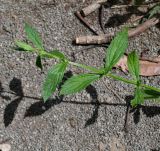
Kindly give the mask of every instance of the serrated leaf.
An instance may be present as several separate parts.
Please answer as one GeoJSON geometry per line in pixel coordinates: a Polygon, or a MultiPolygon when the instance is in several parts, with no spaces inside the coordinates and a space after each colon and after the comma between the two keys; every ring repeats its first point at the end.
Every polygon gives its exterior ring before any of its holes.
{"type": "Polygon", "coordinates": [[[113,66],[117,63],[124,53],[128,46],[128,30],[129,29],[125,28],[120,32],[119,32],[115,38],[114,38],[106,51],[106,60],[105,58],[106,62],[105,64],[106,72],[107,72],[111,70],[113,66]]]}
{"type": "Polygon", "coordinates": [[[140,105],[144,103],[144,97],[143,92],[140,87],[137,87],[135,91],[135,96],[133,100],[131,100],[131,103],[132,107],[137,107],[135,106],[140,105]]]}
{"type": "Polygon", "coordinates": [[[36,48],[43,49],[43,46],[41,38],[39,34],[36,29],[31,26],[27,23],[25,23],[25,31],[28,39],[34,44],[36,48]]]}
{"type": "Polygon", "coordinates": [[[43,54],[42,52],[41,57],[51,58],[55,58],[63,60],[64,58],[65,60],[65,58],[64,54],[57,50],[56,50],[49,52],[43,51],[43,54]]]}
{"type": "Polygon", "coordinates": [[[155,15],[160,14],[160,4],[159,4],[155,6],[149,11],[149,18],[151,18],[155,15]]]}
{"type": "Polygon", "coordinates": [[[135,80],[139,81],[140,68],[139,63],[139,58],[136,52],[134,51],[132,52],[128,55],[127,63],[129,71],[135,79],[135,80]]]}
{"type": "Polygon", "coordinates": [[[60,94],[62,95],[71,94],[79,92],[84,89],[94,81],[97,81],[95,80],[99,79],[100,75],[94,74],[79,74],[81,75],[77,75],[70,78],[65,82],[61,89],[60,94]]]}
{"type": "Polygon", "coordinates": [[[160,99],[160,92],[159,92],[152,90],[148,89],[144,89],[143,91],[144,97],[144,99],[160,99]]]}
{"type": "Polygon", "coordinates": [[[15,44],[18,46],[18,50],[25,51],[33,52],[34,50],[34,48],[26,43],[21,41],[15,41],[15,44]]]}
{"type": "Polygon", "coordinates": [[[43,68],[41,60],[41,56],[37,56],[36,61],[36,66],[39,67],[42,71],[43,68]]]}
{"type": "Polygon", "coordinates": [[[56,89],[56,88],[60,83],[61,82],[64,75],[65,69],[66,71],[67,64],[66,62],[62,62],[58,64],[53,66],[53,67],[50,68],[52,69],[49,69],[47,76],[43,84],[42,93],[42,95],[45,102],[52,94],[56,89]]]}

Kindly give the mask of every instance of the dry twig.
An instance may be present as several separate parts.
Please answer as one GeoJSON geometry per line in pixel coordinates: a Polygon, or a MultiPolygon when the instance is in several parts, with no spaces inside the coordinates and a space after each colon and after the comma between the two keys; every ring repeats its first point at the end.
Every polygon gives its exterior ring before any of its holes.
{"type": "MultiPolygon", "coordinates": [[[[115,35],[115,33],[112,33],[108,34],[104,34],[96,36],[85,36],[77,37],[75,41],[77,45],[78,44],[102,44],[110,42],[115,35]]],[[[142,24],[137,27],[133,29],[130,29],[128,32],[129,38],[140,35],[142,33],[146,30],[153,26],[159,22],[159,19],[158,19],[154,17],[154,18],[148,20],[142,24]]]]}
{"type": "Polygon", "coordinates": [[[96,10],[100,8],[103,3],[107,2],[107,0],[98,0],[97,2],[93,3],[90,5],[86,7],[81,10],[81,13],[84,17],[88,15],[96,10]]]}
{"type": "Polygon", "coordinates": [[[81,15],[79,11],[78,10],[75,14],[80,21],[89,29],[95,34],[98,35],[98,31],[84,19],[85,18],[81,15]]]}

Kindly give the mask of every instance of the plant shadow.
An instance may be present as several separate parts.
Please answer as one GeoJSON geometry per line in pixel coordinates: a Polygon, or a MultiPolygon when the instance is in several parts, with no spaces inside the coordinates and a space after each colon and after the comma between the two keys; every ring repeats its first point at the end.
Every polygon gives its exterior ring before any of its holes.
{"type": "Polygon", "coordinates": [[[152,106],[138,105],[137,107],[133,108],[131,106],[131,100],[135,97],[131,96],[126,96],[125,101],[126,99],[126,105],[127,107],[125,116],[124,131],[127,132],[128,132],[128,124],[129,116],[132,112],[134,124],[138,124],[140,122],[141,112],[141,110],[143,114],[150,118],[160,114],[160,107],[156,106],[152,106]]]}
{"type": "MultiPolygon", "coordinates": [[[[137,107],[129,109],[131,110],[128,112],[133,114],[133,119],[135,124],[138,124],[140,121],[141,112],[145,115],[150,118],[156,116],[160,114],[160,107],[158,106],[152,106],[138,105],[137,107]]],[[[128,99],[129,103],[133,98],[132,96],[129,101],[128,99]]]]}
{"type": "MultiPolygon", "coordinates": [[[[13,120],[15,116],[15,111],[16,113],[19,104],[23,98],[24,94],[23,93],[21,80],[14,77],[11,81],[9,85],[10,90],[15,93],[15,94],[17,98],[15,99],[6,106],[4,113],[4,123],[5,127],[9,126],[13,120]]],[[[2,95],[0,96],[5,99],[8,98],[10,98],[2,95]]]]}
{"type": "Polygon", "coordinates": [[[134,114],[133,115],[134,123],[137,124],[140,122],[140,114],[142,110],[142,113],[146,115],[146,116],[150,118],[156,116],[160,114],[160,107],[156,106],[148,106],[141,105],[137,106],[137,107],[132,109],[132,110],[129,112],[134,114]]]}
{"type": "Polygon", "coordinates": [[[89,85],[86,89],[86,91],[89,95],[90,93],[91,99],[92,97],[91,104],[95,103],[94,104],[94,110],[92,115],[91,118],[90,118],[86,121],[85,126],[86,127],[90,125],[95,123],[98,117],[98,112],[100,105],[99,101],[98,100],[98,95],[96,89],[96,88],[91,85],[89,85]]]}
{"type": "MultiPolygon", "coordinates": [[[[43,114],[52,107],[61,103],[62,101],[63,103],[63,96],[62,96],[57,97],[56,95],[55,99],[49,98],[51,99],[49,99],[44,103],[42,99],[40,101],[33,104],[27,109],[25,113],[24,118],[29,117],[42,115],[43,114]]],[[[71,71],[69,71],[65,73],[64,76],[64,77],[61,83],[58,88],[59,89],[60,89],[62,85],[63,85],[65,81],[73,75],[71,71]]]]}
{"type": "Polygon", "coordinates": [[[104,24],[104,28],[117,27],[121,25],[127,21],[129,21],[127,20],[131,17],[132,13],[127,13],[123,15],[117,14],[116,14],[109,18],[107,22],[104,24]]]}
{"type": "MultiPolygon", "coordinates": [[[[21,80],[14,77],[11,81],[9,85],[11,92],[4,91],[3,86],[2,88],[2,84],[0,81],[0,97],[7,100],[7,101],[12,99],[9,96],[2,94],[6,92],[9,93],[14,94],[16,98],[12,101],[10,102],[6,105],[3,117],[4,119],[4,123],[5,127],[9,126],[12,122],[15,116],[18,106],[23,98],[27,98],[37,100],[39,101],[34,103],[26,110],[24,117],[24,118],[29,117],[42,115],[43,114],[52,107],[61,103],[71,104],[88,105],[93,105],[94,109],[91,117],[86,121],[85,126],[86,127],[96,122],[98,117],[98,112],[101,105],[113,106],[117,107],[118,106],[122,106],[126,107],[125,125],[127,124],[128,114],[133,112],[133,116],[134,122],[136,125],[140,120],[140,116],[141,110],[143,114],[144,114],[148,117],[153,117],[160,114],[160,107],[156,106],[148,106],[140,105],[135,108],[130,110],[130,101],[134,98],[131,96],[127,96],[126,99],[126,103],[115,103],[99,102],[98,99],[98,95],[95,87],[91,85],[90,85],[86,88],[86,92],[91,95],[91,102],[85,102],[69,101],[65,101],[63,100],[63,96],[57,97],[56,95],[55,99],[49,99],[45,104],[42,100],[42,98],[33,97],[29,96],[25,96],[23,92],[21,80]]],[[[62,84],[70,77],[72,76],[72,71],[71,73],[70,71],[66,73],[62,82],[62,84]]],[[[62,86],[59,86],[59,90],[60,88],[62,86]]]]}
{"type": "Polygon", "coordinates": [[[133,97],[134,96],[130,95],[125,97],[126,105],[126,110],[124,124],[124,130],[127,134],[128,132],[128,125],[129,115],[130,107],[131,109],[130,103],[133,98],[133,97]]]}
{"type": "MultiPolygon", "coordinates": [[[[104,28],[117,27],[127,22],[133,14],[138,15],[145,15],[145,13],[139,10],[138,7],[134,6],[130,6],[126,7],[126,13],[122,15],[118,14],[115,14],[109,18],[106,22],[105,24],[104,22],[104,28]]],[[[119,4],[121,3],[119,2],[114,1],[112,2],[113,1],[109,1],[104,5],[107,10],[108,8],[118,4],[119,4]]],[[[124,5],[122,4],[126,5],[127,1],[122,3],[121,4],[124,5]]]]}
{"type": "Polygon", "coordinates": [[[54,99],[48,99],[44,104],[43,100],[40,101],[33,104],[27,109],[25,113],[24,118],[29,117],[38,116],[43,114],[48,110],[55,105],[59,104],[63,101],[63,97],[57,97],[54,99]]]}
{"type": "MultiPolygon", "coordinates": [[[[31,99],[35,99],[40,101],[31,105],[26,111],[24,117],[33,116],[37,116],[42,114],[48,110],[49,109],[56,104],[58,104],[62,101],[63,97],[57,97],[54,99],[49,99],[45,104],[42,100],[42,98],[31,97],[29,96],[24,96],[21,80],[14,77],[10,82],[9,87],[10,90],[12,90],[8,93],[14,94],[16,98],[12,101],[7,104],[5,108],[3,118],[5,127],[8,127],[12,122],[15,116],[15,114],[20,103],[23,98],[26,97],[31,99]]],[[[2,84],[0,81],[0,97],[8,101],[8,100],[12,100],[11,99],[9,96],[2,94],[5,93],[6,93],[6,90],[5,92],[2,86],[2,84]]],[[[64,76],[64,78],[62,82],[63,83],[66,79],[72,75],[72,74],[69,70],[64,76]]]]}

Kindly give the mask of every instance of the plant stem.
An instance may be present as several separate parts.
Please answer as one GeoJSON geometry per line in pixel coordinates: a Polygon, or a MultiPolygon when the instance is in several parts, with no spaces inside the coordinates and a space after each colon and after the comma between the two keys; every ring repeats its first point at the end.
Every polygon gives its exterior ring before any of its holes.
{"type": "Polygon", "coordinates": [[[49,58],[62,59],[60,58],[55,55],[51,54],[46,51],[42,50],[41,52],[40,50],[40,54],[43,58],[44,56],[49,58]]]}
{"type": "Polygon", "coordinates": [[[107,77],[110,77],[119,81],[122,81],[129,84],[136,85],[137,85],[137,82],[135,81],[129,80],[125,78],[121,77],[118,76],[110,73],[106,74],[107,77]]]}
{"type": "MultiPolygon", "coordinates": [[[[103,74],[103,71],[105,70],[101,69],[97,69],[93,67],[82,64],[77,63],[69,61],[69,64],[79,67],[80,67],[87,70],[91,71],[98,74],[103,74]]],[[[123,81],[123,82],[137,86],[137,82],[132,80],[129,80],[125,78],[119,76],[109,73],[108,72],[105,76],[112,78],[119,81],[123,81]]],[[[160,89],[150,86],[144,84],[140,84],[139,86],[145,88],[155,91],[160,92],[160,89]]]]}
{"type": "MultiPolygon", "coordinates": [[[[129,80],[125,78],[114,75],[109,73],[110,74],[106,74],[106,76],[110,77],[116,80],[125,82],[126,83],[134,85],[137,85],[137,82],[135,81],[129,80]]],[[[144,84],[140,84],[139,86],[145,88],[155,91],[160,92],[160,89],[150,86],[144,84]]]]}
{"type": "Polygon", "coordinates": [[[150,86],[143,84],[141,84],[142,87],[155,91],[160,92],[160,89],[155,87],[150,86]]]}
{"type": "Polygon", "coordinates": [[[69,61],[69,64],[79,67],[80,67],[87,70],[91,71],[95,73],[102,74],[103,72],[103,70],[99,69],[89,66],[82,64],[77,63],[69,61]]]}

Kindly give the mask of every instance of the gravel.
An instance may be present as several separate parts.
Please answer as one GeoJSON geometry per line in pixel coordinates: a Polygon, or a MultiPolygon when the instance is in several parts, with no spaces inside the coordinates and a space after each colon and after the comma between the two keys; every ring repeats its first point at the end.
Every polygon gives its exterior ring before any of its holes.
{"type": "MultiPolygon", "coordinates": [[[[143,107],[135,110],[129,114],[128,129],[128,134],[124,130],[124,126],[127,108],[126,103],[127,96],[132,95],[133,87],[110,79],[104,79],[93,84],[86,90],[78,94],[64,97],[63,100],[54,94],[51,100],[44,104],[41,98],[41,86],[46,73],[50,66],[56,62],[53,60],[44,60],[45,69],[43,73],[35,67],[35,59],[36,55],[29,53],[18,52],[13,50],[14,42],[15,39],[25,40],[25,36],[23,28],[24,22],[26,21],[34,25],[41,34],[44,42],[45,48],[49,50],[57,48],[67,55],[72,60],[76,60],[76,62],[82,62],[89,65],[100,66],[102,65],[105,52],[105,48],[99,48],[83,51],[77,51],[84,47],[72,45],[72,41],[76,36],[93,34],[84,27],[74,15],[74,12],[91,3],[91,0],[83,2],[83,0],[44,0],[0,0],[0,83],[0,141],[9,139],[7,143],[11,144],[12,151],[99,151],[99,146],[103,146],[105,151],[160,151],[160,105],[153,102],[146,102],[143,107]],[[119,98],[115,95],[118,94],[119,98]]],[[[146,49],[149,49],[149,55],[156,56],[160,48],[160,32],[157,27],[153,27],[142,35],[130,40],[128,51],[136,49],[139,53],[146,49]]],[[[143,78],[144,81],[158,87],[160,81],[158,76],[156,77],[143,78]]],[[[114,14],[123,12],[122,11],[105,9],[104,23],[114,14]]],[[[94,25],[98,29],[100,29],[97,23],[97,13],[93,13],[87,17],[90,23],[94,25]]],[[[72,74],[82,72],[76,68],[72,68],[72,74]]],[[[115,28],[109,27],[105,32],[111,32],[115,28]]],[[[130,77],[119,71],[114,71],[123,76],[130,77]]],[[[117,30],[121,27],[116,27],[115,30],[117,30]]]]}

